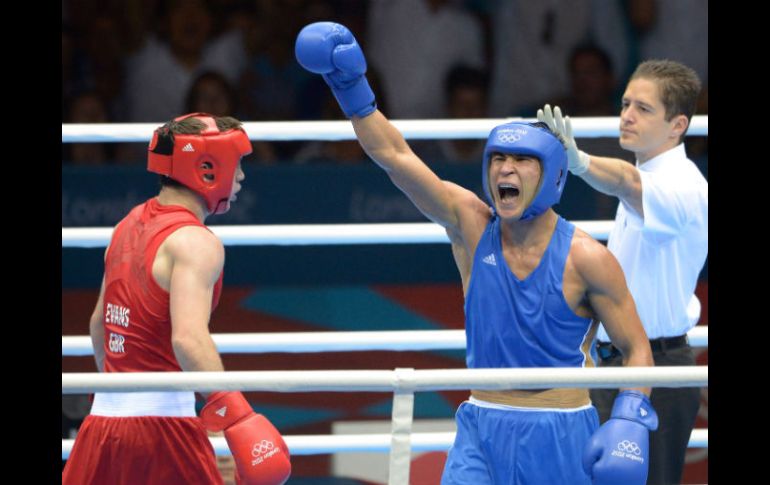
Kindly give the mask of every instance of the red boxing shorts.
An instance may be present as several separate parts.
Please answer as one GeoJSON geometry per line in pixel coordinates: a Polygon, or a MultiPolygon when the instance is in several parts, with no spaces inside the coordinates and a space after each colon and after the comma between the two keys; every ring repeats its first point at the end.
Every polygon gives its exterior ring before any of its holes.
{"type": "Polygon", "coordinates": [[[88,415],[81,426],[62,475],[62,485],[137,485],[202,485],[223,484],[215,459],[215,454],[201,421],[196,417],[162,417],[156,416],[112,417],[88,415]]]}

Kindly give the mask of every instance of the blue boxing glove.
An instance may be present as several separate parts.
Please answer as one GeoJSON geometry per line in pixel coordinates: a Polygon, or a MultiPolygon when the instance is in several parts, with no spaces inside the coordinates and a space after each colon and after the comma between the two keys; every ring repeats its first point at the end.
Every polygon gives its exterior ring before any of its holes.
{"type": "Polygon", "coordinates": [[[330,87],[345,115],[349,118],[353,116],[364,117],[374,112],[376,108],[375,97],[365,76],[367,66],[362,50],[353,35],[345,26],[331,22],[317,22],[305,26],[298,35],[295,45],[295,55],[300,65],[310,72],[320,74],[330,87]]]}
{"type": "Polygon", "coordinates": [[[594,485],[603,485],[620,484],[627,485],[645,485],[648,473],[649,432],[658,429],[658,417],[649,399],[644,393],[634,390],[627,390],[619,393],[614,402],[610,419],[592,435],[584,451],[582,462],[584,471],[591,477],[594,485]]]}

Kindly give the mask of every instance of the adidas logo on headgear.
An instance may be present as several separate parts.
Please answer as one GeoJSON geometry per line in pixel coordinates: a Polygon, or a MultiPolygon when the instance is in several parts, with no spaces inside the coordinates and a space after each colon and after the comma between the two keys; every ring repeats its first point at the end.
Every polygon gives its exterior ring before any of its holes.
{"type": "Polygon", "coordinates": [[[191,143],[187,143],[182,149],[183,152],[193,152],[195,151],[191,143]]]}

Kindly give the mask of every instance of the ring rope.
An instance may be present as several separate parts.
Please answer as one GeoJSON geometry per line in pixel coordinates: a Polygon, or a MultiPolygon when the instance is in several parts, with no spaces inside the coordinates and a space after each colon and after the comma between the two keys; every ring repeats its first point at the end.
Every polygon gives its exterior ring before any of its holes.
{"type": "MultiPolygon", "coordinates": [[[[389,452],[391,448],[391,434],[384,434],[380,433],[361,435],[353,434],[341,435],[287,435],[283,436],[292,456],[301,456],[327,454],[342,452],[389,452]]],[[[411,434],[411,452],[447,451],[454,441],[456,432],[426,432],[411,434]]],[[[693,429],[688,445],[689,448],[708,448],[708,429],[693,429]]],[[[224,437],[208,437],[217,456],[232,456],[224,437]]],[[[75,440],[71,439],[62,439],[62,460],[68,458],[75,440]]]]}
{"type": "Polygon", "coordinates": [[[558,387],[607,388],[651,386],[658,387],[708,387],[708,366],[662,366],[656,367],[588,368],[536,368],[444,369],[412,370],[406,379],[404,369],[395,370],[267,371],[87,373],[62,373],[62,394],[84,394],[94,392],[212,391],[228,390],[284,392],[372,392],[462,390],[476,389],[484,390],[533,389],[558,387]]]}
{"type": "MultiPolygon", "coordinates": [[[[350,121],[331,121],[244,122],[243,126],[251,140],[275,141],[316,140],[338,141],[343,140],[355,140],[356,136],[350,121]]],[[[486,139],[492,129],[497,125],[513,121],[522,121],[535,122],[533,118],[518,118],[479,119],[442,119],[390,120],[406,139],[486,139]]],[[[154,131],[163,122],[152,123],[62,124],[62,143],[99,142],[148,142],[154,131]]],[[[603,137],[617,137],[619,133],[619,117],[576,117],[571,118],[574,136],[578,138],[603,137]]],[[[708,136],[708,115],[693,116],[687,135],[708,136]]]]}
{"type": "MultiPolygon", "coordinates": [[[[207,226],[227,245],[282,245],[396,244],[433,243],[450,243],[449,239],[443,227],[435,223],[377,223],[373,224],[321,224],[299,225],[214,225],[207,226]]],[[[114,229],[110,227],[62,227],[62,247],[84,247],[88,248],[107,247],[114,229]]],[[[597,240],[606,240],[614,224],[613,220],[582,220],[571,222],[597,240]]]]}
{"type": "MultiPolygon", "coordinates": [[[[369,351],[375,350],[396,351],[452,350],[466,348],[466,336],[464,330],[406,330],[402,331],[308,332],[264,333],[239,333],[211,334],[219,353],[291,353],[369,351]]],[[[93,355],[92,339],[88,336],[62,336],[62,356],[84,356],[93,355]]],[[[708,347],[708,326],[695,326],[687,334],[690,345],[694,347],[708,347]]]]}

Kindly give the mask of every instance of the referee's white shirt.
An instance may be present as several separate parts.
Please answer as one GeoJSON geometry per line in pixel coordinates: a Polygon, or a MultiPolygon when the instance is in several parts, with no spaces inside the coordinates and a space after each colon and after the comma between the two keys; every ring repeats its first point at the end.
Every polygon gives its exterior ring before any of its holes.
{"type": "MultiPolygon", "coordinates": [[[[640,170],[644,218],[640,217],[632,208],[621,201],[618,207],[614,226],[608,238],[608,248],[617,258],[625,274],[627,284],[635,302],[636,308],[649,339],[683,335],[698,323],[701,305],[694,293],[698,278],[708,253],[708,183],[694,163],[687,158],[683,143],[637,166],[640,170]]],[[[602,325],[597,335],[599,342],[611,341],[602,325]]]]}

